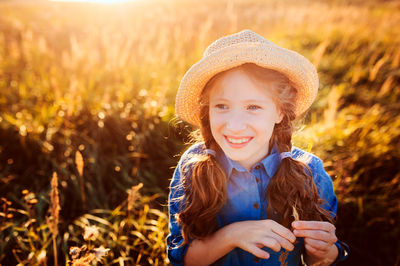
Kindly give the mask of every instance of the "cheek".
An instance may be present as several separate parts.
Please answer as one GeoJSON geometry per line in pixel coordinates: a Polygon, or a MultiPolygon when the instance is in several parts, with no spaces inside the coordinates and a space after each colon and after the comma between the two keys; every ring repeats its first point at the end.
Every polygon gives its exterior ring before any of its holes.
{"type": "Polygon", "coordinates": [[[269,135],[273,133],[272,132],[275,126],[275,116],[270,115],[268,116],[259,117],[256,119],[252,120],[252,125],[253,123],[254,127],[258,132],[269,135]]]}
{"type": "Polygon", "coordinates": [[[225,122],[224,116],[220,114],[211,112],[209,117],[211,130],[214,131],[218,130],[218,129],[224,125],[224,120],[225,122]]]}

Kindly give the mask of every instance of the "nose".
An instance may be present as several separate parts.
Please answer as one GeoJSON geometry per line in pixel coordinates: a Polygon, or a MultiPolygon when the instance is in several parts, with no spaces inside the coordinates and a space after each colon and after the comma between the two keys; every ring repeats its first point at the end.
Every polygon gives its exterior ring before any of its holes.
{"type": "Polygon", "coordinates": [[[233,133],[237,133],[247,129],[247,124],[246,119],[239,114],[235,113],[236,114],[232,114],[226,121],[226,129],[233,133]]]}

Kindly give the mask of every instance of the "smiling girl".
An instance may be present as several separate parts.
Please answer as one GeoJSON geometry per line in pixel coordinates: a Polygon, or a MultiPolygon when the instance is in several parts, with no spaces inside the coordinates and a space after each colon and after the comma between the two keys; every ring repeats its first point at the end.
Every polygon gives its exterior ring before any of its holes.
{"type": "Polygon", "coordinates": [[[349,246],[337,239],[333,225],[337,207],[337,201],[330,176],[325,172],[322,162],[317,156],[292,146],[293,121],[302,116],[314,100],[318,89],[318,77],[314,66],[300,54],[277,46],[249,29],[238,33],[220,38],[208,47],[202,59],[190,68],[183,78],[176,97],[176,113],[179,118],[199,128],[193,134],[198,139],[181,157],[170,184],[169,205],[169,225],[170,233],[167,237],[167,251],[170,262],[175,265],[298,265],[302,261],[308,265],[332,265],[346,258],[349,246]],[[295,213],[300,217],[295,221],[295,213]]]}

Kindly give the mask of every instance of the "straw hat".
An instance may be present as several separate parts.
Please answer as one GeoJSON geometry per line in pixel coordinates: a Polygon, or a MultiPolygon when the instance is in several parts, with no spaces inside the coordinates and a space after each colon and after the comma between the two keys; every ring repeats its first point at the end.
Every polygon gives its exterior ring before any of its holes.
{"type": "Polygon", "coordinates": [[[262,67],[273,69],[285,74],[296,86],[298,90],[298,100],[296,104],[296,114],[299,115],[303,113],[310,107],[316,96],[318,89],[319,83],[317,71],[312,63],[303,56],[293,51],[278,46],[250,30],[243,30],[243,31],[230,35],[222,37],[211,44],[204,53],[203,58],[191,67],[185,74],[180,84],[176,97],[175,109],[178,117],[187,122],[193,125],[200,126],[199,110],[200,112],[199,100],[201,92],[208,81],[216,74],[223,71],[249,62],[254,63],[262,67]]]}

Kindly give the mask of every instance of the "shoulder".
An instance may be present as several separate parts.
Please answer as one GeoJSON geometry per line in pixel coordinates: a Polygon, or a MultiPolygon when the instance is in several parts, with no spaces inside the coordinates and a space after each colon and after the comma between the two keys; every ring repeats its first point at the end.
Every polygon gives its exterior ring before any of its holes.
{"type": "Polygon", "coordinates": [[[204,142],[200,142],[191,145],[184,151],[180,157],[180,158],[174,172],[174,179],[182,179],[180,178],[182,174],[186,174],[190,175],[189,173],[191,170],[192,163],[190,163],[195,161],[191,160],[197,155],[199,155],[204,154],[205,146],[204,142]]]}
{"type": "Polygon", "coordinates": [[[180,158],[186,159],[186,158],[191,156],[192,155],[203,154],[205,149],[205,145],[204,142],[197,142],[199,143],[195,143],[188,147],[182,155],[182,157],[180,158]]]}
{"type": "Polygon", "coordinates": [[[323,162],[319,157],[312,153],[303,150],[297,147],[293,146],[292,151],[293,156],[292,158],[302,162],[306,164],[310,169],[315,181],[318,183],[323,182],[332,182],[331,178],[326,172],[323,165],[323,162]]]}
{"type": "Polygon", "coordinates": [[[199,142],[194,144],[193,144],[186,149],[181,156],[179,162],[178,161],[178,166],[182,167],[189,163],[191,159],[197,155],[200,155],[205,154],[205,146],[204,142],[199,142]]]}
{"type": "Polygon", "coordinates": [[[170,182],[170,192],[169,197],[170,201],[175,198],[181,197],[184,193],[184,186],[190,184],[190,179],[192,169],[191,158],[197,155],[204,153],[205,146],[203,142],[201,143],[197,143],[193,144],[186,149],[181,156],[177,165],[174,171],[174,173],[170,182]]]}
{"type": "Polygon", "coordinates": [[[293,147],[292,151],[293,157],[291,158],[301,161],[307,165],[310,169],[316,186],[319,194],[320,198],[324,199],[325,203],[323,205],[324,208],[336,214],[337,206],[337,199],[334,191],[332,179],[329,174],[325,171],[322,160],[317,156],[309,152],[307,152],[297,147],[293,147]]]}
{"type": "Polygon", "coordinates": [[[305,163],[310,167],[316,166],[317,164],[322,163],[322,161],[319,157],[312,153],[306,151],[295,146],[293,146],[292,149],[292,158],[298,160],[302,161],[305,163]]]}

